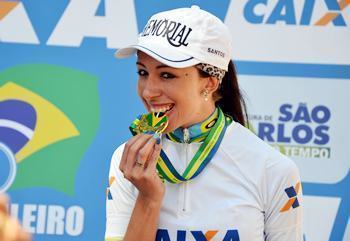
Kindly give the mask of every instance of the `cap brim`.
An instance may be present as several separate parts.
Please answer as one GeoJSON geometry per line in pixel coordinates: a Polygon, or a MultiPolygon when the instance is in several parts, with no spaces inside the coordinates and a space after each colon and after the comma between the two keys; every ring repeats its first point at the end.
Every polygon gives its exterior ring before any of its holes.
{"type": "Polygon", "coordinates": [[[192,66],[202,62],[192,57],[184,54],[178,51],[172,51],[169,47],[165,47],[158,44],[150,44],[146,45],[136,44],[137,45],[132,45],[125,48],[118,49],[115,53],[115,57],[119,58],[123,58],[128,57],[136,53],[138,50],[143,52],[157,60],[162,63],[168,66],[176,68],[183,68],[192,66]]]}

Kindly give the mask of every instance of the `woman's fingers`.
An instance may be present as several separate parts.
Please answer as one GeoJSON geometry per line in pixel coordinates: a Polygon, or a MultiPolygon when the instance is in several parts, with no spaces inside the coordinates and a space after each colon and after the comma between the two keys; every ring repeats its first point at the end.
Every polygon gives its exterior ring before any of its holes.
{"type": "Polygon", "coordinates": [[[125,178],[131,182],[138,190],[140,195],[152,201],[159,201],[163,198],[165,191],[165,187],[158,176],[156,170],[156,165],[159,154],[161,149],[161,145],[159,144],[160,140],[159,136],[146,134],[139,134],[133,140],[128,142],[126,149],[123,154],[123,161],[122,170],[125,178]]]}
{"type": "Polygon", "coordinates": [[[125,145],[121,160],[120,162],[119,169],[124,173],[127,161],[127,159],[130,147],[134,145],[133,144],[140,138],[140,135],[135,135],[137,136],[133,136],[125,145]]]}
{"type": "Polygon", "coordinates": [[[147,164],[147,170],[152,171],[154,171],[156,168],[158,158],[159,158],[162,146],[161,144],[156,144],[154,147],[154,148],[150,156],[149,155],[149,160],[147,164]]]}
{"type": "MultiPolygon", "coordinates": [[[[153,138],[149,138],[147,141],[139,150],[135,160],[134,161],[134,165],[131,171],[130,178],[134,181],[145,181],[144,171],[147,165],[149,156],[150,156],[153,151],[156,140],[153,138]]],[[[133,160],[129,161],[132,162],[132,161],[133,160]]]]}
{"type": "Polygon", "coordinates": [[[125,156],[124,174],[125,178],[126,178],[134,183],[134,185],[138,185],[136,183],[141,180],[146,181],[145,178],[156,175],[155,167],[161,148],[162,147],[158,144],[160,141],[159,137],[146,134],[140,134],[136,141],[133,141],[131,146],[128,146],[127,156],[125,156]],[[152,167],[146,174],[145,170],[148,169],[149,162],[152,162],[151,167],[152,167]]]}
{"type": "MultiPolygon", "coordinates": [[[[152,138],[152,136],[150,135],[144,134],[140,134],[136,141],[129,147],[128,152],[126,158],[126,162],[124,170],[124,176],[126,176],[128,180],[129,179],[131,178],[132,171],[135,166],[136,159],[138,156],[140,149],[146,144],[148,140],[152,138]]],[[[141,166],[145,164],[140,162],[141,166]]]]}
{"type": "Polygon", "coordinates": [[[139,163],[141,163],[146,166],[148,165],[148,160],[152,153],[154,149],[154,147],[156,143],[156,139],[154,138],[149,138],[147,142],[143,145],[141,149],[140,149],[136,158],[136,164],[139,163]]]}
{"type": "Polygon", "coordinates": [[[121,169],[123,173],[125,178],[129,180],[139,191],[143,196],[150,200],[157,201],[161,200],[165,192],[165,188],[163,184],[159,178],[157,174],[156,169],[157,160],[159,156],[161,150],[160,139],[159,135],[139,134],[129,141],[124,150],[122,158],[122,162],[121,169]]]}

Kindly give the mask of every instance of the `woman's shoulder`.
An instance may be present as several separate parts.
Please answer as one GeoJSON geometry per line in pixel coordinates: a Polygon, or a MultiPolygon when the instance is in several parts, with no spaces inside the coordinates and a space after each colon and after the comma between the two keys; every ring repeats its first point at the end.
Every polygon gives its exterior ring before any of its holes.
{"type": "Polygon", "coordinates": [[[287,169],[293,167],[295,167],[295,163],[290,159],[271,146],[267,143],[262,140],[255,134],[250,130],[236,122],[233,122],[227,129],[223,140],[222,147],[224,152],[231,157],[235,161],[239,160],[239,162],[248,164],[249,165],[259,165],[259,164],[265,168],[276,167],[278,166],[278,169],[287,169]]]}
{"type": "Polygon", "coordinates": [[[124,148],[125,148],[126,142],[125,142],[121,144],[114,150],[113,155],[113,156],[118,155],[123,152],[124,148]]]}
{"type": "Polygon", "coordinates": [[[261,156],[265,156],[275,152],[275,149],[273,148],[262,140],[250,130],[240,124],[236,122],[234,122],[227,127],[225,135],[223,139],[223,143],[222,147],[229,152],[246,152],[257,155],[261,156]]]}
{"type": "MultiPolygon", "coordinates": [[[[228,128],[222,143],[221,154],[225,156],[225,160],[229,162],[228,164],[236,167],[242,175],[245,178],[256,185],[261,190],[269,189],[270,190],[282,187],[282,194],[285,187],[293,185],[300,181],[299,171],[297,166],[294,161],[287,157],[271,146],[263,141],[251,131],[237,123],[233,123],[228,128]],[[265,183],[270,183],[269,187],[265,188],[265,183]]],[[[271,190],[271,195],[274,193],[271,190]]]]}
{"type": "Polygon", "coordinates": [[[113,151],[113,153],[111,159],[111,164],[118,164],[118,166],[121,159],[125,146],[126,142],[125,142],[121,144],[113,151]]]}

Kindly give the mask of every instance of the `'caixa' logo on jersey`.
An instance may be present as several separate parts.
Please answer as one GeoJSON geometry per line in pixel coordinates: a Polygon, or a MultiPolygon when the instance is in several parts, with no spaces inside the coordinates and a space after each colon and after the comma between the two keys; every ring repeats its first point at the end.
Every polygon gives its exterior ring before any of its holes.
{"type": "Polygon", "coordinates": [[[279,114],[276,118],[272,116],[268,116],[263,120],[259,120],[257,134],[261,139],[277,146],[284,153],[290,156],[295,156],[311,158],[330,158],[331,152],[330,148],[328,146],[330,141],[329,128],[329,122],[331,118],[331,111],[326,105],[320,105],[310,106],[305,103],[294,104],[287,103],[280,105],[279,114]]]}
{"type": "Polygon", "coordinates": [[[256,24],[272,24],[283,23],[289,25],[298,25],[309,26],[313,25],[320,26],[325,26],[331,24],[335,26],[348,26],[343,15],[346,14],[345,9],[350,6],[350,2],[346,0],[340,0],[339,2],[336,0],[306,0],[302,1],[290,0],[280,0],[276,1],[270,0],[248,0],[244,8],[244,17],[249,23],[256,24]],[[315,9],[319,9],[323,9],[320,15],[315,13],[315,9]]]}
{"type": "Polygon", "coordinates": [[[208,241],[212,240],[233,241],[238,241],[240,240],[238,232],[239,231],[235,229],[225,230],[226,231],[212,230],[205,231],[199,230],[177,230],[176,233],[176,237],[172,238],[169,231],[166,229],[158,229],[156,236],[156,241],[184,241],[188,240],[189,237],[192,241],[192,239],[196,241],[208,241]]]}

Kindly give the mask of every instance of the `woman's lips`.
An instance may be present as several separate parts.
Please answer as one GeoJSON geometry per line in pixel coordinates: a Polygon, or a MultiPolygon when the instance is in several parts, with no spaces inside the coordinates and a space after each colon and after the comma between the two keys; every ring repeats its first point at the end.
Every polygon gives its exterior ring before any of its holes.
{"type": "Polygon", "coordinates": [[[164,104],[160,105],[161,104],[157,105],[150,105],[150,108],[151,112],[160,113],[164,113],[164,114],[169,111],[174,107],[174,104],[164,104]]]}

